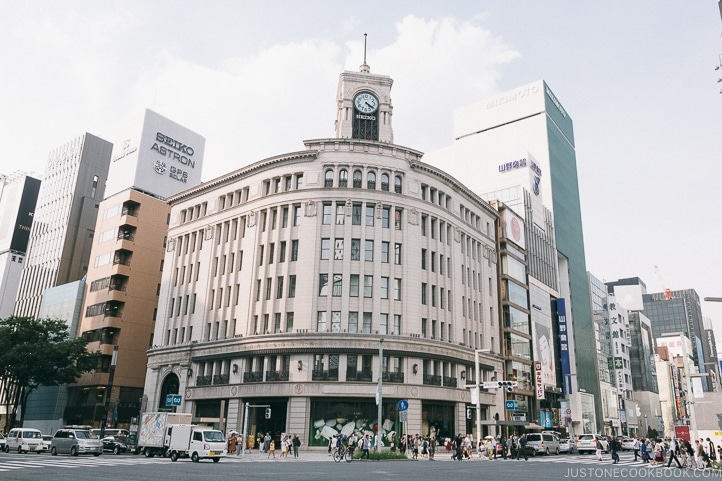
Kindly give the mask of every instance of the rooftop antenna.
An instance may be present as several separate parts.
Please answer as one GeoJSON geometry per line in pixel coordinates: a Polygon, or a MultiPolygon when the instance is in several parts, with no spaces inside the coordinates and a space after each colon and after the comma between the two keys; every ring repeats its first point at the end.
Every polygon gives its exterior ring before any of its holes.
{"type": "Polygon", "coordinates": [[[360,67],[360,71],[363,73],[370,73],[370,68],[367,64],[366,62],[366,58],[367,46],[366,48],[367,42],[367,35],[368,34],[364,33],[364,59],[363,63],[360,67]]]}

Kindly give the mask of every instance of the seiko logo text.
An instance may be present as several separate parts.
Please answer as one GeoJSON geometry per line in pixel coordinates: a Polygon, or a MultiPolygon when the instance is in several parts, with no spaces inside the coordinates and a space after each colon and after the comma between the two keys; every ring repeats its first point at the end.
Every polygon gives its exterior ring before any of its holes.
{"type": "Polygon", "coordinates": [[[370,120],[375,121],[377,117],[369,115],[365,115],[357,114],[356,117],[358,119],[366,120],[370,120]]]}
{"type": "Polygon", "coordinates": [[[191,158],[194,154],[194,149],[159,132],[156,135],[156,141],[151,148],[151,150],[155,150],[161,155],[172,159],[191,168],[195,168],[195,161],[191,158]]]}

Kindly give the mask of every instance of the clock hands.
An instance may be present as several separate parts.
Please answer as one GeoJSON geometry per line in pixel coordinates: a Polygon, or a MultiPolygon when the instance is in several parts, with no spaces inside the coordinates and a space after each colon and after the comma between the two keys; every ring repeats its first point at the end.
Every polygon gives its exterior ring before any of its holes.
{"type": "Polygon", "coordinates": [[[370,108],[373,109],[374,107],[374,106],[370,104],[366,101],[363,102],[370,108]]]}

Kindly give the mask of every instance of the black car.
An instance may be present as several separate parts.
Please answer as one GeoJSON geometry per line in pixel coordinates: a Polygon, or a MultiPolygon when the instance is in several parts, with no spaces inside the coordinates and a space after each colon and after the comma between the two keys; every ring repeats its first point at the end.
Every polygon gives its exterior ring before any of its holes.
{"type": "Polygon", "coordinates": [[[108,436],[102,439],[103,447],[103,451],[109,451],[114,453],[112,454],[120,454],[124,452],[128,451],[128,443],[126,438],[121,436],[108,436]]]}

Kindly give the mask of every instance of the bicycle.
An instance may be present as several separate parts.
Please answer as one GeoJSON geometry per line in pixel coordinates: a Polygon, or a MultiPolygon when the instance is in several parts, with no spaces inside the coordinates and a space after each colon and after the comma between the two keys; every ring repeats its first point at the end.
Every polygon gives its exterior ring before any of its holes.
{"type": "Polygon", "coordinates": [[[354,451],[353,447],[342,446],[339,448],[332,448],[332,454],[333,460],[338,463],[343,459],[347,462],[353,462],[353,451],[354,451]]]}

